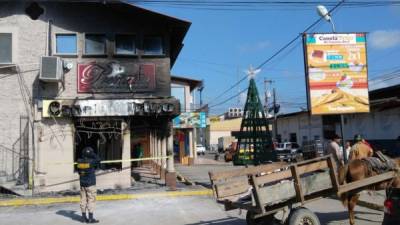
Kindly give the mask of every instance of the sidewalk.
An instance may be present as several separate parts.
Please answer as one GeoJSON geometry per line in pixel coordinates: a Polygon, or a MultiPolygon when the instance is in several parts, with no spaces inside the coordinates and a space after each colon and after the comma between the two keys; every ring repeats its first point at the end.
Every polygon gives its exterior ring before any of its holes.
{"type": "Polygon", "coordinates": [[[384,190],[380,190],[382,191],[364,191],[360,193],[360,197],[358,203],[358,205],[362,206],[376,210],[383,211],[383,206],[385,199],[386,195],[384,190]]]}
{"type": "Polygon", "coordinates": [[[202,157],[198,157],[195,162],[195,165],[191,166],[177,164],[175,167],[177,174],[178,178],[179,178],[185,182],[194,185],[201,185],[207,188],[211,188],[210,186],[209,171],[226,171],[236,169],[241,167],[237,166],[233,166],[232,162],[228,163],[221,161],[217,161],[213,159],[202,157]]]}
{"type": "MultiPolygon", "coordinates": [[[[145,167],[135,168],[132,171],[132,176],[135,180],[130,188],[126,189],[97,189],[98,194],[97,199],[99,201],[126,200],[148,198],[170,197],[193,196],[198,196],[211,195],[212,192],[200,186],[188,186],[181,183],[177,183],[177,191],[170,191],[166,185],[164,180],[161,180],[159,175],[148,167],[144,166],[145,167]]],[[[67,190],[68,191],[40,193],[34,196],[24,197],[18,197],[9,195],[0,197],[0,207],[9,206],[45,205],[63,203],[72,203],[79,202],[79,192],[75,191],[67,190]]]]}

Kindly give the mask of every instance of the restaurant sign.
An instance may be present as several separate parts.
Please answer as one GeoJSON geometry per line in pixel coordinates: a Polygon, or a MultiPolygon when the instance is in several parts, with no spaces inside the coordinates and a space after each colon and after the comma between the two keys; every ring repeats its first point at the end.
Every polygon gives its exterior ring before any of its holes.
{"type": "Polygon", "coordinates": [[[78,64],[78,72],[77,79],[78,93],[119,93],[142,92],[151,92],[155,90],[156,86],[155,75],[156,77],[156,65],[149,63],[144,64],[132,63],[121,63],[114,61],[110,62],[98,62],[78,64]]]}
{"type": "Polygon", "coordinates": [[[308,97],[309,107],[313,115],[369,112],[368,82],[366,52],[366,37],[365,33],[325,33],[323,34],[304,34],[303,38],[305,51],[307,84],[308,97]]]}

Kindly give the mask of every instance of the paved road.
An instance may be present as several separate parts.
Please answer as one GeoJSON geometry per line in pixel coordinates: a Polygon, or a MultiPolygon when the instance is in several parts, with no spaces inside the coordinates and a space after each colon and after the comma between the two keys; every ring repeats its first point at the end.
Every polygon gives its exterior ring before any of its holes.
{"type": "Polygon", "coordinates": [[[178,174],[182,176],[187,180],[196,184],[202,185],[207,187],[210,186],[210,182],[208,172],[211,171],[225,171],[240,168],[236,166],[231,163],[226,163],[220,160],[218,161],[214,160],[214,153],[208,153],[207,152],[205,156],[198,156],[194,166],[184,166],[177,164],[175,167],[178,174]]]}
{"type": "MultiPolygon", "coordinates": [[[[244,212],[240,215],[238,210],[227,212],[223,210],[222,206],[217,204],[209,196],[197,196],[195,197],[157,198],[107,202],[99,202],[95,214],[100,221],[99,225],[105,224],[110,225],[161,225],[227,225],[246,225],[244,212]]],[[[57,205],[30,207],[0,208],[0,224],[27,225],[32,225],[55,224],[61,225],[74,224],[80,224],[80,214],[78,204],[61,204],[57,205]]],[[[317,214],[321,221],[321,224],[334,225],[348,225],[347,213],[339,201],[330,199],[322,199],[306,206],[317,214]]],[[[382,220],[382,212],[370,210],[365,208],[356,207],[357,225],[379,225],[382,220]]]]}

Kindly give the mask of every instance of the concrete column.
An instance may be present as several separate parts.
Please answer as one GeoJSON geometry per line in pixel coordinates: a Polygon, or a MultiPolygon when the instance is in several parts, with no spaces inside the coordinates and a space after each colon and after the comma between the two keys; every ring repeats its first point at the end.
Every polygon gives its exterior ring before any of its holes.
{"type": "Polygon", "coordinates": [[[165,180],[166,184],[170,189],[171,190],[176,190],[176,175],[174,165],[174,159],[173,154],[174,156],[173,149],[173,136],[171,131],[171,135],[167,138],[167,155],[170,156],[167,160],[167,171],[165,176],[165,180]]]}
{"type": "MultiPolygon", "coordinates": [[[[122,133],[122,137],[123,141],[122,148],[122,160],[128,160],[130,159],[130,154],[131,140],[130,129],[129,125],[125,122],[123,122],[121,123],[122,133]]],[[[122,164],[122,165],[124,176],[126,175],[126,176],[130,184],[131,176],[131,162],[129,161],[123,161],[122,164]]]]}
{"type": "MultiPolygon", "coordinates": [[[[152,131],[149,131],[149,145],[150,153],[150,157],[154,157],[153,149],[152,138],[152,131]]],[[[153,160],[150,160],[150,166],[154,165],[153,164],[153,160]]]]}
{"type": "Polygon", "coordinates": [[[175,172],[174,163],[174,158],[173,139],[173,135],[171,131],[171,135],[168,137],[167,146],[167,153],[170,153],[166,155],[170,156],[167,161],[167,171],[170,172],[175,172]]]}
{"type": "Polygon", "coordinates": [[[193,130],[189,130],[189,165],[194,165],[194,156],[195,152],[194,154],[193,141],[193,130]]]}
{"type": "Polygon", "coordinates": [[[193,128],[193,140],[192,138],[193,142],[193,151],[194,161],[196,161],[197,157],[197,153],[196,149],[197,143],[197,132],[196,128],[193,128]]]}
{"type": "MultiPolygon", "coordinates": [[[[166,157],[167,155],[167,139],[166,137],[162,137],[161,141],[162,149],[161,147],[162,153],[162,157],[166,157]]],[[[166,169],[167,165],[166,165],[167,160],[168,159],[164,158],[162,160],[162,168],[165,169],[166,169]]]]}

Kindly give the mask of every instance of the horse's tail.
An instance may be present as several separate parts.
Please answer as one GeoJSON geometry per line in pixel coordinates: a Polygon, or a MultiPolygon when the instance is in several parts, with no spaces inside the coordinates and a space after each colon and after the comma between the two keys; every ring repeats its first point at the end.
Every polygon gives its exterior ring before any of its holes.
{"type": "MultiPolygon", "coordinates": [[[[344,164],[346,165],[342,165],[339,167],[338,174],[339,184],[342,185],[345,183],[348,171],[348,164],[344,164]]],[[[344,206],[346,207],[348,203],[348,197],[347,192],[345,193],[343,193],[339,196],[344,206]]]]}

